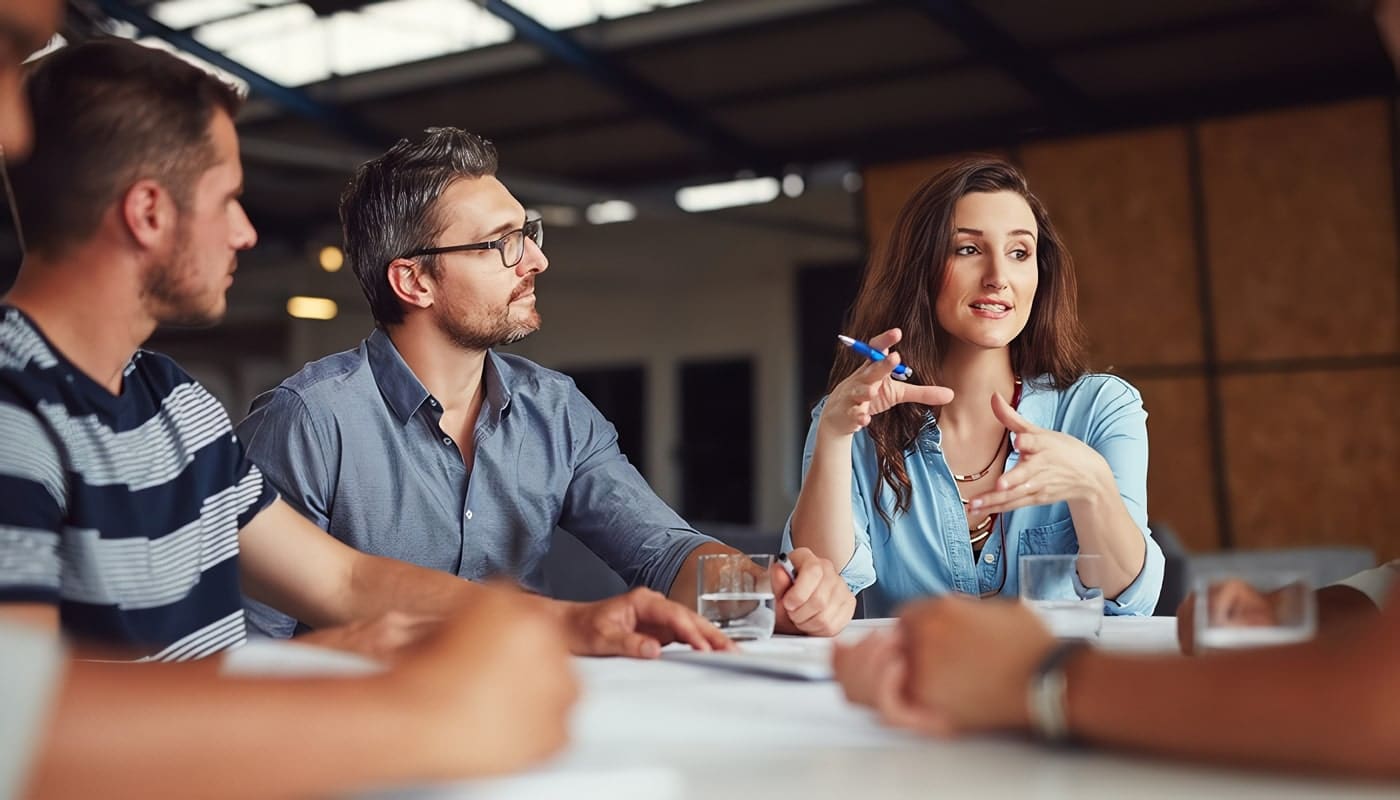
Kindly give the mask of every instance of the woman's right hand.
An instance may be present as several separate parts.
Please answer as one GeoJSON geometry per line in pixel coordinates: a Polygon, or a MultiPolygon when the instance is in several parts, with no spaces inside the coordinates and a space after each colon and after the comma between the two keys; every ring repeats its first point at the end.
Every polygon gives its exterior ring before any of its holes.
{"type": "Polygon", "coordinates": [[[888,357],[881,361],[869,361],[837,385],[828,396],[820,420],[821,429],[833,436],[850,436],[867,426],[874,416],[902,403],[915,402],[931,406],[945,405],[953,399],[953,391],[945,387],[917,385],[893,379],[892,372],[900,362],[899,353],[889,353],[889,349],[902,338],[901,330],[894,327],[868,341],[871,347],[886,353],[888,357]]]}

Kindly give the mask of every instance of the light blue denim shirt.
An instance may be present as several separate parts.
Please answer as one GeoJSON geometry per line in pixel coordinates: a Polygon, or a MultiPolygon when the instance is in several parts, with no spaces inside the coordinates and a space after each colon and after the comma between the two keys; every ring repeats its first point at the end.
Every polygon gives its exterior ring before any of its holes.
{"type": "MultiPolygon", "coordinates": [[[[474,463],[468,468],[456,443],[440,429],[441,403],[426,390],[383,330],[377,330],[356,349],[317,360],[254,401],[251,414],[236,427],[248,453],[292,506],[338,539],[362,551],[476,579],[509,574],[533,592],[549,592],[542,566],[556,525],[570,532],[633,586],[646,586],[666,594],[685,559],[698,544],[715,541],[695,531],[657,496],[619,450],[615,429],[566,376],[520,357],[488,351],[484,367],[485,396],[474,431],[474,463]]],[[[255,627],[269,635],[290,636],[296,622],[248,597],[244,600],[255,627]]]]}
{"type": "MultiPolygon", "coordinates": [[[[953,476],[941,449],[941,432],[935,424],[926,427],[904,459],[913,489],[909,512],[896,513],[894,492],[880,481],[874,444],[865,430],[854,436],[852,495],[856,548],[841,574],[853,592],[863,591],[867,617],[892,616],[905,601],[956,591],[973,596],[993,592],[1015,598],[1019,589],[1018,560],[1019,555],[1078,553],[1079,547],[1067,502],[1018,509],[1003,515],[999,524],[1005,535],[993,533],[978,560],[974,562],[967,521],[953,476]],[[877,502],[894,521],[887,524],[875,509],[877,502]]],[[[1065,390],[1054,390],[1045,379],[1025,381],[1019,411],[1031,424],[1071,435],[1093,447],[1109,463],[1125,505],[1146,541],[1146,559],[1141,573],[1118,597],[1105,603],[1106,613],[1118,615],[1152,615],[1163,582],[1164,556],[1147,528],[1146,489],[1148,454],[1145,413],[1138,390],[1117,376],[1093,374],[1084,376],[1065,390]]],[[[803,459],[804,478],[810,466],[823,399],[813,411],[803,459]]],[[[1020,455],[1013,448],[1005,469],[1014,469],[1020,455]]],[[[784,549],[791,549],[791,517],[784,535],[784,549]]]]}

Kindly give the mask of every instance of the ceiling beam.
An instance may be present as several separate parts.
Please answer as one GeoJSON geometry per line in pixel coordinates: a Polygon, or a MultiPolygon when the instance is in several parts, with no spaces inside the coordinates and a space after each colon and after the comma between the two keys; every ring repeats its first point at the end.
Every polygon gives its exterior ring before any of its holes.
{"type": "Polygon", "coordinates": [[[922,10],[937,23],[961,40],[973,54],[1004,71],[1047,108],[1052,116],[1097,119],[1101,112],[1092,99],[1058,72],[1049,60],[1031,51],[1023,44],[975,9],[965,0],[905,0],[910,4],[922,10]]]}
{"type": "Polygon", "coordinates": [[[258,93],[291,112],[319,123],[337,133],[365,146],[382,149],[398,138],[376,129],[343,110],[316,100],[301,90],[283,85],[197,40],[190,32],[176,30],[154,19],[146,12],[120,0],[98,0],[98,5],[109,17],[129,23],[143,34],[162,39],[175,47],[247,82],[252,92],[258,93]]]}
{"type": "Polygon", "coordinates": [[[510,24],[521,38],[531,42],[553,57],[580,71],[595,82],[622,97],[640,111],[660,120],[682,135],[705,146],[711,153],[731,163],[735,169],[747,169],[766,174],[777,174],[782,166],[778,161],[632,71],[606,54],[589,49],[564,32],[551,29],[504,0],[477,0],[483,8],[510,24]]]}

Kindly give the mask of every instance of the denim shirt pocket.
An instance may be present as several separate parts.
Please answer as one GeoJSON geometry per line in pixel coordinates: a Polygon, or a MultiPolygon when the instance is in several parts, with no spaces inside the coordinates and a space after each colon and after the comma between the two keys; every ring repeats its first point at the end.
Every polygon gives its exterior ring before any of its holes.
{"type": "Polygon", "coordinates": [[[1020,553],[1028,555],[1076,554],[1079,550],[1077,537],[1072,518],[1067,517],[1052,523],[1023,530],[1020,537],[1020,553]]]}

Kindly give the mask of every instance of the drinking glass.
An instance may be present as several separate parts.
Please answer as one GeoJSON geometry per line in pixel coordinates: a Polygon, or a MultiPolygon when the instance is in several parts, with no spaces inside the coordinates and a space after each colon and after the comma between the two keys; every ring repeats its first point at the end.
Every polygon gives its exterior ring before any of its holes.
{"type": "Polygon", "coordinates": [[[1069,554],[1065,555],[1032,555],[1019,557],[1020,596],[1037,614],[1055,636],[1070,639],[1094,639],[1100,634],[1104,609],[1104,598],[1099,577],[1101,558],[1096,555],[1069,554]]]}
{"type": "Polygon", "coordinates": [[[770,569],[774,557],[770,555],[721,554],[701,556],[698,560],[697,611],[733,640],[767,639],[772,635],[775,623],[775,597],[771,582],[770,569]]]}

